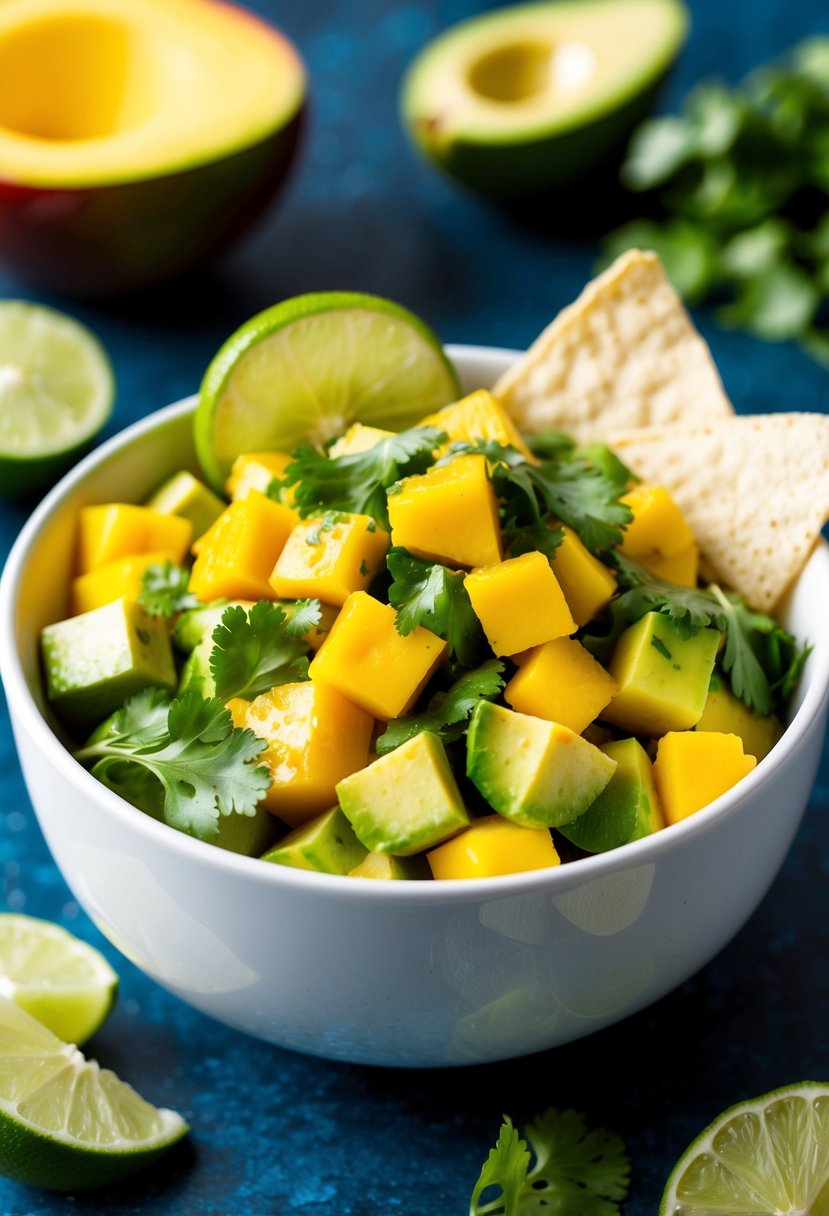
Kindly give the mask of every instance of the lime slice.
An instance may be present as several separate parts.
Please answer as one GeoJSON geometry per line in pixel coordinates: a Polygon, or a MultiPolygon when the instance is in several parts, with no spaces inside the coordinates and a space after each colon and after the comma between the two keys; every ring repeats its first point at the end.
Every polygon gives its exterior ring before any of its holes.
{"type": "Polygon", "coordinates": [[[61,472],[101,429],[111,413],[114,397],[114,379],[107,355],[91,332],[72,318],[48,308],[20,301],[0,301],[0,497],[11,497],[37,489],[61,472]]]}
{"type": "Polygon", "coordinates": [[[658,1216],[829,1216],[829,1083],[803,1083],[788,1086],[728,1109],[690,1145],[674,1169],[662,1199],[658,1216]]]}
{"type": "Polygon", "coordinates": [[[64,1043],[12,1002],[0,997],[0,1173],[27,1184],[54,1190],[72,1190],[107,1185],[139,1169],[183,1136],[189,1127],[176,1112],[153,1107],[113,1073],[86,1059],[76,1047],[64,1043]]]}
{"type": "Polygon", "coordinates": [[[222,489],[236,455],[260,451],[290,451],[303,441],[322,445],[341,434],[354,422],[399,432],[459,396],[458,378],[437,337],[424,322],[397,304],[371,295],[329,292],[293,297],[253,317],[230,337],[210,364],[203,381],[195,423],[195,445],[205,473],[215,488],[222,489]]]}
{"type": "Polygon", "coordinates": [[[60,1038],[73,1043],[83,1043],[97,1030],[108,1014],[114,1002],[119,978],[101,954],[57,925],[22,915],[0,914],[0,995],[10,999],[41,1022],[60,1038]]]}

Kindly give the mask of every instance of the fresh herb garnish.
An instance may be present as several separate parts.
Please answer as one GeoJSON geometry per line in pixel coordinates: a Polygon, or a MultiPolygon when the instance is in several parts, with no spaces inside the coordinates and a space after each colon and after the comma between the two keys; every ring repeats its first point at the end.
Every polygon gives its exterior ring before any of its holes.
{"type": "Polygon", "coordinates": [[[388,531],[387,490],[402,478],[423,472],[434,462],[434,450],[447,440],[447,436],[436,427],[420,427],[400,432],[382,440],[366,452],[331,458],[315,447],[306,444],[297,448],[281,479],[275,479],[269,490],[270,497],[277,497],[284,488],[293,487],[292,505],[304,517],[329,510],[373,516],[388,531]]]}
{"type": "Polygon", "coordinates": [[[496,1145],[491,1149],[474,1189],[470,1204],[470,1216],[532,1216],[547,1212],[578,1216],[618,1216],[629,1186],[630,1164],[623,1141],[616,1135],[603,1129],[588,1130],[584,1115],[572,1110],[559,1111],[551,1107],[527,1125],[524,1140],[506,1115],[496,1145]]]}
{"type": "Polygon", "coordinates": [[[254,763],[267,744],[249,730],[234,727],[230,713],[219,698],[206,699],[191,691],[172,702],[156,690],[145,690],[132,697],[113,719],[106,736],[75,753],[79,761],[95,761],[95,775],[105,775],[108,766],[139,765],[160,780],[164,793],[164,819],[168,824],[203,840],[216,839],[220,815],[240,814],[251,817],[270,784],[269,770],[254,763]]]}
{"type": "Polygon", "coordinates": [[[238,605],[227,607],[212,634],[214,646],[209,660],[218,698],[226,701],[234,696],[250,700],[278,685],[308,679],[308,645],[302,639],[321,620],[321,607],[318,600],[299,600],[290,612],[280,603],[260,600],[248,611],[238,605]]]}
{"type": "Polygon", "coordinates": [[[470,671],[465,672],[447,691],[436,693],[430,700],[426,709],[416,714],[391,720],[376,742],[376,750],[379,756],[388,753],[423,731],[430,731],[440,736],[444,743],[455,742],[465,733],[471,714],[480,700],[494,700],[504,688],[503,672],[504,664],[499,660],[493,659],[470,671]]]}
{"type": "Polygon", "coordinates": [[[396,627],[401,636],[406,636],[419,626],[423,626],[448,642],[450,659],[456,659],[462,667],[474,667],[481,649],[483,634],[464,585],[464,574],[413,556],[404,548],[392,547],[387,556],[387,566],[393,580],[388,591],[389,602],[397,610],[396,627]]]}
{"type": "Polygon", "coordinates": [[[170,617],[197,606],[198,600],[189,590],[190,571],[179,566],[170,560],[160,563],[155,563],[148,566],[144,572],[138,597],[138,601],[148,614],[153,616],[170,617]]]}

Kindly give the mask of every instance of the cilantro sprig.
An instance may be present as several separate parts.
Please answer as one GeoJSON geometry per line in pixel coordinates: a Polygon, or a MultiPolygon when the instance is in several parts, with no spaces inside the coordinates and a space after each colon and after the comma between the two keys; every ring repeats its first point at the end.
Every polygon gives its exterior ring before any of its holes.
{"type": "Polygon", "coordinates": [[[190,691],[172,701],[157,690],[145,690],[133,696],[113,718],[106,733],[75,753],[80,762],[93,762],[95,775],[105,780],[109,767],[139,766],[158,779],[163,789],[163,811],[165,822],[201,840],[214,840],[218,834],[219,817],[234,814],[253,816],[259,801],[270,786],[268,769],[255,763],[267,743],[248,730],[234,727],[231,716],[219,698],[206,699],[190,691]]]}
{"type": "Polygon", "coordinates": [[[504,665],[500,660],[493,659],[470,671],[465,672],[447,691],[436,693],[422,712],[391,720],[376,742],[376,750],[379,756],[392,751],[423,731],[430,731],[438,735],[444,743],[455,742],[465,733],[471,714],[480,700],[493,700],[501,693],[505,682],[502,676],[504,665]]]}
{"type": "Polygon", "coordinates": [[[306,444],[297,448],[281,479],[275,479],[269,490],[270,497],[277,497],[286,488],[293,488],[292,504],[303,517],[330,511],[371,515],[388,531],[387,490],[400,479],[424,472],[434,461],[434,452],[448,437],[436,427],[418,427],[389,436],[365,452],[332,458],[317,448],[306,444]]]}
{"type": "Polygon", "coordinates": [[[483,634],[464,585],[464,574],[441,565],[417,558],[401,547],[393,547],[387,554],[387,566],[393,580],[388,591],[390,604],[397,610],[396,627],[401,636],[406,636],[419,626],[423,626],[448,642],[450,660],[456,660],[463,667],[473,667],[477,661],[483,644],[483,634]]]}
{"type": "Polygon", "coordinates": [[[249,611],[238,605],[227,607],[212,635],[214,645],[209,659],[217,696],[226,701],[233,697],[240,697],[250,700],[278,685],[300,681],[308,678],[308,645],[302,639],[321,620],[321,607],[318,600],[298,600],[290,612],[279,603],[262,600],[252,606],[249,611]]]}
{"type": "Polygon", "coordinates": [[[190,573],[188,569],[179,566],[170,560],[160,563],[154,563],[148,566],[143,575],[138,601],[148,614],[168,618],[197,606],[198,602],[196,598],[189,590],[190,573]]]}
{"type": "Polygon", "coordinates": [[[581,1216],[618,1216],[629,1186],[630,1164],[623,1141],[614,1133],[601,1129],[588,1129],[584,1115],[573,1110],[558,1111],[551,1107],[527,1125],[524,1139],[506,1115],[496,1144],[491,1150],[472,1193],[469,1216],[531,1216],[543,1212],[572,1213],[581,1216]]]}

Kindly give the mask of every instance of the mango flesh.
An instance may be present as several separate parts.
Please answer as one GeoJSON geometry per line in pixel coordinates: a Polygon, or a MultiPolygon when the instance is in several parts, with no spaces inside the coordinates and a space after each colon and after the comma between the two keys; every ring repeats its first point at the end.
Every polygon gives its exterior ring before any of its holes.
{"type": "Polygon", "coordinates": [[[150,566],[163,564],[168,561],[176,562],[175,555],[169,552],[152,552],[120,558],[73,580],[70,591],[70,606],[73,615],[88,612],[120,598],[137,600],[143,584],[144,574],[150,566]]]}
{"type": "Polygon", "coordinates": [[[668,732],[659,742],[653,772],[667,824],[674,824],[697,812],[731,788],[756,766],[755,756],[744,754],[742,740],[736,735],[717,732],[668,732]]]}
{"type": "Polygon", "coordinates": [[[502,445],[514,447],[530,463],[538,463],[536,458],[521,436],[512,420],[494,396],[488,390],[477,390],[458,401],[423,419],[419,426],[433,426],[446,433],[447,441],[444,450],[454,443],[492,440],[502,445]]]}
{"type": "Polygon", "coordinates": [[[470,827],[453,839],[428,853],[427,858],[433,877],[440,880],[485,878],[558,866],[560,861],[548,829],[525,827],[496,814],[475,820],[470,827]]]}
{"type": "Polygon", "coordinates": [[[269,580],[275,597],[285,599],[311,597],[338,607],[342,606],[353,592],[366,590],[383,567],[390,537],[370,516],[360,514],[332,513],[328,515],[304,520],[293,529],[276,561],[269,580]]]}
{"type": "Polygon", "coordinates": [[[695,730],[733,734],[741,738],[746,753],[755,756],[758,762],[765,758],[782,736],[783,727],[778,718],[773,715],[762,717],[751,710],[733,694],[719,675],[715,673],[712,677],[703,713],[696,725],[695,730]]]}
{"type": "Polygon", "coordinates": [[[98,570],[122,558],[152,552],[167,552],[177,564],[184,559],[192,539],[193,527],[189,520],[143,507],[125,503],[110,503],[82,508],[79,514],[77,573],[81,576],[98,570]]]}
{"type": "Polygon", "coordinates": [[[262,860],[277,864],[324,873],[346,875],[367,856],[367,850],[357,839],[351,826],[339,807],[337,806],[291,832],[264,854],[262,860]]]}
{"type": "Polygon", "coordinates": [[[287,505],[273,501],[253,490],[245,499],[231,503],[197,545],[198,552],[191,573],[189,589],[203,603],[222,598],[252,600],[277,598],[268,580],[275,563],[295,525],[295,515],[287,505]]]}
{"type": "Polygon", "coordinates": [[[617,686],[613,678],[576,639],[561,637],[545,643],[524,656],[517,672],[504,688],[504,698],[515,711],[559,723],[580,735],[593,720],[601,715],[616,694],[617,686]]]}
{"type": "Polygon", "coordinates": [[[587,811],[571,823],[560,825],[558,829],[566,838],[584,850],[594,853],[603,852],[648,835],[664,827],[664,819],[652,772],[651,761],[637,739],[626,739],[605,744],[600,750],[616,762],[616,768],[609,783],[587,811]]]}
{"type": "Polygon", "coordinates": [[[426,473],[405,478],[388,498],[388,509],[393,545],[403,547],[415,556],[450,565],[473,567],[492,565],[501,561],[501,538],[497,502],[487,474],[487,462],[485,456],[469,454],[457,457],[446,465],[429,469],[426,473]]]}
{"type": "Polygon", "coordinates": [[[576,625],[546,555],[539,552],[530,552],[494,565],[474,571],[464,579],[464,584],[474,611],[480,621],[492,649],[496,655],[512,655],[534,646],[576,631],[576,625]]]}
{"type": "Polygon", "coordinates": [[[614,574],[585,547],[575,532],[563,525],[564,538],[553,554],[553,571],[562,589],[569,608],[577,626],[581,627],[597,616],[610,601],[616,590],[616,580],[614,574]]]}

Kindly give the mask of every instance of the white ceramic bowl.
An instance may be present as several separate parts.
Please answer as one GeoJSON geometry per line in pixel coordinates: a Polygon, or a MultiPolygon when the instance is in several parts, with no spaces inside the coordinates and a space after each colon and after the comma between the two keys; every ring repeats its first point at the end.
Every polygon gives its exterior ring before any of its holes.
{"type": "MultiPolygon", "coordinates": [[[[820,544],[798,582],[784,615],[791,630],[814,645],[792,712],[792,722],[775,750],[737,787],[685,822],[645,840],[557,869],[482,881],[431,883],[358,881],[262,864],[189,838],[144,815],[93,779],[68,753],[42,696],[37,640],[42,626],[64,616],[77,510],[90,502],[143,499],[163,478],[182,466],[194,466],[190,400],[164,409],[102,446],[61,482],[32,516],[12,551],[0,587],[0,663],[24,775],[47,842],[75,897],[106,936],[133,962],[188,1003],[232,1026],[284,1046],[343,1060],[389,1065],[430,1066],[496,1060],[563,1044],[612,1023],[659,998],[700,968],[737,932],[757,905],[781,865],[807,802],[823,742],[829,691],[829,548],[820,544]]],[[[450,351],[468,388],[489,385],[514,357],[513,352],[463,347],[450,351]]]]}

